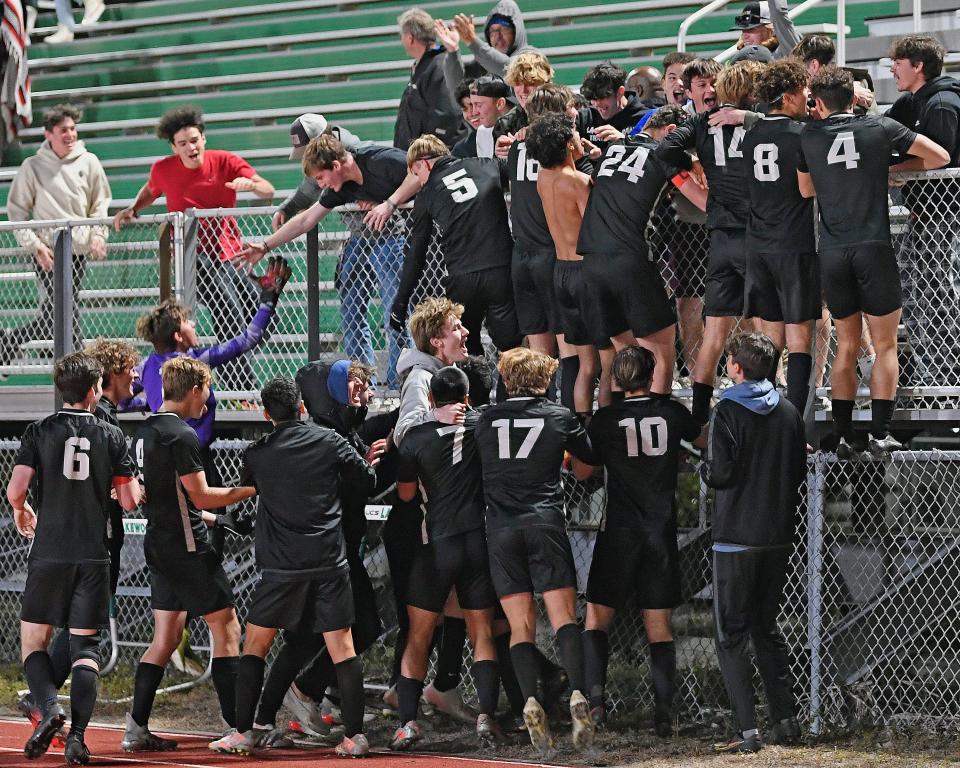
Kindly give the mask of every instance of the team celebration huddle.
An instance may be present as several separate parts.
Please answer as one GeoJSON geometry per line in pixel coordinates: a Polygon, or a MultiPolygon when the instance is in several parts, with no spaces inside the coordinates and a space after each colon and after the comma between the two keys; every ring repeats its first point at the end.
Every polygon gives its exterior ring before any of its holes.
{"type": "MultiPolygon", "coordinates": [[[[219,320],[219,344],[201,347],[190,309],[168,298],[137,322],[136,335],[153,349],[144,360],[127,341],[99,339],[55,362],[54,383],[64,406],[25,431],[7,489],[17,530],[32,541],[21,613],[22,658],[29,691],[20,704],[35,724],[24,754],[36,759],[61,739],[69,765],[91,761],[84,735],[98,699],[101,631],[118,584],[124,513],[142,509],[154,634],[138,665],[121,747],[135,753],[171,752],[178,744],[149,730],[154,699],[189,619],[203,618],[212,639],[211,675],[223,724],[210,750],[244,756],[292,744],[277,715],[284,704],[306,730],[326,735],[335,721],[337,755],[362,758],[375,747],[409,751],[425,741],[420,703],[474,727],[479,744],[510,744],[525,732],[540,759],[551,759],[562,739],[589,757],[608,723],[607,680],[611,627],[631,601],[643,610],[655,735],[668,740],[676,733],[678,682],[671,613],[682,601],[676,496],[681,463],[691,461],[713,495],[711,564],[716,655],[733,716],[719,753],[756,753],[765,744],[797,745],[803,739],[787,650],[777,625],[809,454],[820,448],[848,460],[866,451],[880,457],[903,447],[890,432],[899,375],[897,337],[906,290],[890,233],[888,191],[898,173],[960,166],[960,86],[924,92],[943,77],[944,48],[929,35],[902,37],[890,55],[907,101],[881,116],[858,73],[834,65],[834,43],[827,35],[798,36],[781,0],[748,3],[735,18],[741,47],[726,64],[675,50],[652,72],[604,62],[588,68],[578,93],[557,83],[549,59],[528,44],[516,4],[503,0],[488,18],[481,41],[467,16],[446,24],[415,7],[399,18],[401,42],[415,63],[397,120],[394,147],[366,142],[314,113],[295,120],[290,134],[305,175],[299,191],[279,208],[269,237],[237,243],[233,260],[256,309],[219,320]],[[353,243],[370,251],[383,312],[386,373],[376,370],[369,337],[343,341],[344,359],[313,361],[258,388],[269,432],[246,447],[236,485],[226,485],[214,459],[216,369],[241,360],[267,337],[292,268],[277,252],[337,208],[353,202],[365,211],[353,243]],[[373,583],[365,565],[366,507],[375,498],[392,506],[382,531],[399,625],[385,703],[397,716],[390,743],[370,745],[365,734],[364,654],[383,633],[373,583]],[[585,582],[580,584],[567,527],[578,485],[603,490],[603,512],[585,582]],[[830,376],[833,431],[820,442],[805,425],[824,371],[813,346],[819,328],[832,323],[837,338],[830,376]],[[224,536],[252,537],[259,580],[243,616],[224,564],[224,536]],[[859,356],[872,349],[869,434],[853,432],[859,356]],[[755,712],[754,654],[768,705],[763,732],[755,712]],[[440,261],[443,291],[423,291],[425,276],[440,261]],[[126,437],[117,413],[145,411],[126,437]],[[468,673],[477,695],[469,705],[459,691],[468,673]],[[399,400],[374,399],[376,385],[399,392],[399,400]],[[70,677],[68,714],[57,693],[70,677]],[[541,605],[553,635],[537,632],[541,605]],[[460,42],[474,50],[474,62],[460,60],[460,42]],[[396,209],[412,203],[405,225],[396,209]]],[[[136,201],[115,218],[120,229],[178,180],[158,166],[204,152],[202,115],[182,109],[161,124],[176,156],[157,163],[136,201]]],[[[222,171],[259,195],[270,186],[245,163],[222,171]]],[[[922,207],[923,189],[900,185],[910,206],[922,207]]]]}

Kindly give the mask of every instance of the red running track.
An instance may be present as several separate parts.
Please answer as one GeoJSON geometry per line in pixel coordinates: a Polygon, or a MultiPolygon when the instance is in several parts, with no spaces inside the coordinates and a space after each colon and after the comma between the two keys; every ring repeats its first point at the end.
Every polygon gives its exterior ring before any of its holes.
{"type": "MultiPolygon", "coordinates": [[[[140,753],[129,755],[120,749],[121,729],[109,726],[90,726],[86,733],[86,743],[92,752],[90,766],[138,768],[148,766],[175,768],[215,768],[268,765],[274,768],[301,768],[307,763],[328,762],[346,766],[355,764],[336,756],[332,748],[300,748],[264,751],[248,758],[218,754],[210,751],[207,746],[213,737],[200,735],[156,731],[161,735],[175,737],[179,742],[178,750],[166,753],[140,753]]],[[[356,761],[357,768],[496,768],[500,766],[521,766],[528,768],[536,763],[413,754],[399,754],[377,751],[362,761],[356,761]]],[[[23,754],[23,746],[32,729],[26,720],[0,718],[0,765],[4,768],[47,768],[65,765],[62,749],[54,747],[44,756],[35,760],[27,760],[23,754]]]]}

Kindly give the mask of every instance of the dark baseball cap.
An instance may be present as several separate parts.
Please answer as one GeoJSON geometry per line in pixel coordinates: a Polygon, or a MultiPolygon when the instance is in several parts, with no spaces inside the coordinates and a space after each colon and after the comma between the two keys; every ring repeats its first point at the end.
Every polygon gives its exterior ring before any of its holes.
{"type": "Polygon", "coordinates": [[[767,47],[754,44],[745,46],[735,53],[731,58],[729,62],[731,64],[741,61],[747,61],[745,60],[755,61],[766,64],[772,62],[774,57],[772,53],[767,47]]]}
{"type": "Polygon", "coordinates": [[[327,121],[322,115],[311,113],[306,113],[297,118],[291,125],[290,134],[293,147],[289,157],[294,160],[301,159],[310,140],[322,134],[327,129],[327,121]]]}
{"type": "Polygon", "coordinates": [[[500,76],[487,74],[480,77],[473,84],[472,89],[477,96],[481,96],[495,98],[508,98],[511,93],[511,89],[500,76]]]}
{"type": "Polygon", "coordinates": [[[771,24],[771,19],[768,2],[763,0],[760,2],[752,2],[747,4],[736,18],[733,27],[730,28],[731,31],[739,31],[752,29],[759,26],[771,24]]]}

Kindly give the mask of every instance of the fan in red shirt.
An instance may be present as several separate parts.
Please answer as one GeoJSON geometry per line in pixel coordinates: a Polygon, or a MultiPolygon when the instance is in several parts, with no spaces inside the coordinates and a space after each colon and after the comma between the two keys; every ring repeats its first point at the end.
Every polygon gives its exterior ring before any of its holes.
{"type": "MultiPolygon", "coordinates": [[[[168,111],[160,120],[157,129],[157,137],[170,142],[174,154],[154,163],[147,181],[132,204],[114,216],[114,227],[119,229],[162,196],[166,198],[166,209],[171,212],[193,209],[235,208],[237,192],[251,191],[260,198],[272,199],[275,188],[239,156],[224,150],[207,150],[202,112],[197,108],[188,106],[168,111]]],[[[222,340],[238,336],[257,307],[258,289],[242,270],[238,270],[230,261],[241,248],[241,237],[236,221],[231,217],[200,219],[197,240],[197,284],[200,302],[211,312],[217,337],[222,340]]],[[[222,382],[223,389],[254,390],[256,385],[249,363],[244,357],[235,362],[229,382],[222,382]]]]}

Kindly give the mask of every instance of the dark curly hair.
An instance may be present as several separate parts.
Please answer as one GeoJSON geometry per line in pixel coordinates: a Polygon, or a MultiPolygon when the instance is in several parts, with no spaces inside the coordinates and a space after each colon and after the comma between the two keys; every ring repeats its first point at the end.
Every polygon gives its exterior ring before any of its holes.
{"type": "Polygon", "coordinates": [[[854,81],[850,72],[830,65],[820,70],[810,82],[811,95],[815,98],[820,98],[828,109],[834,112],[850,109],[854,101],[854,81]]]}
{"type": "Polygon", "coordinates": [[[754,85],[755,92],[759,100],[772,105],[778,103],[784,94],[800,91],[806,86],[808,74],[804,66],[796,59],[783,59],[772,63],[757,75],[754,85]]]}
{"type": "Polygon", "coordinates": [[[173,136],[181,130],[191,127],[196,127],[202,135],[205,130],[202,111],[199,107],[191,106],[185,106],[172,109],[165,113],[161,118],[157,127],[157,136],[161,139],[173,143],[173,136]]]}
{"type": "Polygon", "coordinates": [[[526,137],[526,145],[529,155],[544,168],[555,168],[563,164],[568,154],[567,145],[574,135],[574,127],[570,118],[565,115],[552,113],[543,116],[531,123],[527,130],[526,137]]]}
{"type": "Polygon", "coordinates": [[[805,63],[816,59],[822,66],[827,66],[834,60],[836,52],[835,44],[829,36],[822,34],[810,34],[803,37],[790,53],[805,63]]]}
{"type": "Polygon", "coordinates": [[[77,106],[67,103],[52,106],[43,112],[43,123],[45,131],[50,131],[66,119],[70,118],[76,123],[80,122],[82,116],[82,112],[77,106]]]}
{"type": "Polygon", "coordinates": [[[938,40],[929,35],[908,35],[895,41],[890,52],[891,59],[909,59],[913,65],[922,62],[925,80],[928,81],[941,75],[945,56],[945,48],[938,40]]]}
{"type": "Polygon", "coordinates": [[[621,86],[625,86],[627,76],[627,72],[609,60],[593,66],[585,75],[580,91],[583,96],[590,100],[605,98],[614,94],[621,86]]]}
{"type": "Polygon", "coordinates": [[[644,126],[644,130],[653,130],[666,127],[670,125],[680,126],[684,124],[691,116],[688,112],[678,105],[672,104],[668,104],[657,109],[646,122],[644,126]]]}
{"type": "Polygon", "coordinates": [[[261,391],[261,399],[265,410],[269,412],[272,420],[276,422],[294,421],[298,419],[301,401],[301,392],[295,380],[289,376],[279,375],[270,380],[261,391]]]}

